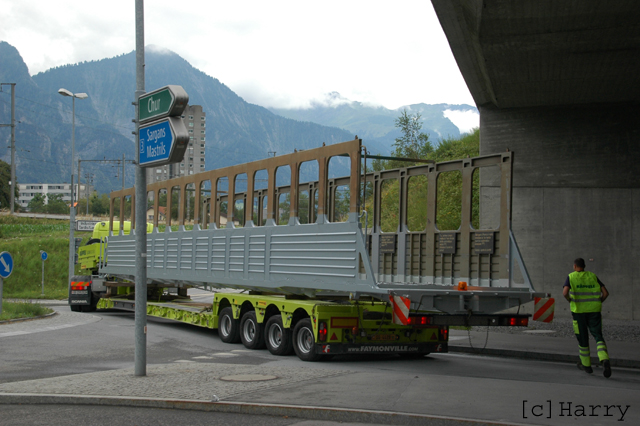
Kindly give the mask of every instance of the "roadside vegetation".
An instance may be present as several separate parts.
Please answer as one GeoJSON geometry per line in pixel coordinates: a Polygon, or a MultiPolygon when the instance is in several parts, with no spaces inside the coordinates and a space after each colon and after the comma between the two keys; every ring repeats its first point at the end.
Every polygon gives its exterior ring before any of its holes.
{"type": "MultiPolygon", "coordinates": [[[[26,218],[0,214],[0,252],[5,251],[10,253],[14,262],[13,270],[10,276],[3,281],[3,298],[34,299],[64,299],[68,297],[69,221],[50,219],[26,218]],[[47,251],[48,258],[44,263],[44,295],[42,295],[42,263],[40,250],[47,251]]],[[[76,232],[75,237],[83,239],[83,244],[87,242],[90,236],[89,232],[76,232]]]]}
{"type": "MultiPolygon", "coordinates": [[[[445,138],[434,144],[429,140],[429,135],[423,132],[420,113],[411,114],[404,110],[395,122],[402,135],[396,139],[392,156],[412,159],[431,160],[437,163],[479,156],[479,128],[457,138],[445,138]]],[[[457,230],[461,224],[462,202],[462,176],[459,171],[440,173],[437,185],[436,225],[440,231],[457,230]]],[[[420,231],[426,228],[428,180],[426,176],[416,176],[409,179],[408,188],[411,195],[408,199],[407,214],[407,223],[409,231],[420,231]]],[[[383,232],[394,232],[398,229],[399,213],[399,183],[397,179],[382,181],[381,188],[381,212],[380,225],[383,232]]],[[[472,220],[473,228],[479,228],[479,176],[476,172],[473,177],[472,220]]],[[[393,160],[373,160],[372,169],[376,171],[416,165],[421,163],[393,160]]],[[[372,193],[372,185],[367,183],[367,196],[372,193]]],[[[370,216],[368,227],[371,227],[372,218],[370,216]]]]}
{"type": "Polygon", "coordinates": [[[54,311],[51,309],[35,303],[23,303],[19,302],[17,303],[2,301],[2,314],[0,314],[0,321],[4,321],[14,319],[21,319],[32,318],[46,315],[54,311]]]}

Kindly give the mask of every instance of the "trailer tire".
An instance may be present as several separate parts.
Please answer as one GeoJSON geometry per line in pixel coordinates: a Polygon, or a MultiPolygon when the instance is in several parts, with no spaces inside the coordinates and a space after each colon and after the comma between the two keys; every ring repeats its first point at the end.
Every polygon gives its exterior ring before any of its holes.
{"type": "Polygon", "coordinates": [[[218,333],[221,340],[226,343],[236,343],[240,342],[240,335],[239,328],[240,330],[239,320],[233,318],[233,313],[231,307],[226,307],[220,311],[220,315],[218,323],[218,333]]]}
{"type": "Polygon", "coordinates": [[[313,329],[310,319],[306,318],[299,321],[294,328],[293,333],[293,345],[296,355],[302,360],[311,362],[320,360],[323,355],[315,353],[315,341],[313,329]]]}
{"type": "Polygon", "coordinates": [[[261,349],[265,347],[264,338],[264,324],[257,322],[255,311],[251,311],[244,314],[241,320],[240,327],[240,335],[242,342],[247,349],[261,349]]]}
{"type": "Polygon", "coordinates": [[[276,314],[267,321],[265,328],[265,344],[270,353],[277,356],[283,356],[288,355],[293,351],[292,332],[290,328],[284,328],[281,315],[280,314],[276,314]]]}

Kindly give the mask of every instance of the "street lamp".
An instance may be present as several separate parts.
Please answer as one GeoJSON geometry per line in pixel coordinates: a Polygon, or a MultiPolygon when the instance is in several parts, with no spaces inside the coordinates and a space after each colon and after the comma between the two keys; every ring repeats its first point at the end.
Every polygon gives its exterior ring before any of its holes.
{"type": "Polygon", "coordinates": [[[73,93],[61,87],[57,92],[63,96],[72,97],[72,143],[71,166],[71,195],[70,218],[70,230],[69,253],[69,285],[71,285],[72,276],[74,275],[75,245],[74,231],[75,219],[74,196],[74,171],[75,167],[74,163],[75,157],[75,98],[84,99],[89,96],[85,93],[73,93]]]}

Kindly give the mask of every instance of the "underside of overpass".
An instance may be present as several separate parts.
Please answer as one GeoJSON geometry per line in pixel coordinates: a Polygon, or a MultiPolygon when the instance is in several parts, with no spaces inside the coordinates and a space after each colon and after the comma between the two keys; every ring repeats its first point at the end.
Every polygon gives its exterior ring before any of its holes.
{"type": "MultiPolygon", "coordinates": [[[[640,320],[640,131],[640,3],[636,0],[597,1],[593,0],[431,0],[460,69],[480,112],[480,148],[482,155],[507,150],[514,152],[513,206],[512,227],[537,291],[550,292],[556,299],[556,314],[569,317],[569,307],[561,295],[561,288],[575,258],[584,257],[588,270],[595,272],[608,287],[611,296],[603,306],[603,313],[610,318],[640,320]]],[[[491,185],[483,185],[484,199],[491,196],[491,185]]]]}

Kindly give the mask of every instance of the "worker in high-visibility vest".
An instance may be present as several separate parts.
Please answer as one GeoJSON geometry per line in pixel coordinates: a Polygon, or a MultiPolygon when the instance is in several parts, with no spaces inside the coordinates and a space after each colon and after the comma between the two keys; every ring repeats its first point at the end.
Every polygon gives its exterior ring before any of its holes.
{"type": "Polygon", "coordinates": [[[591,362],[589,344],[589,332],[593,335],[596,341],[598,358],[604,369],[603,374],[606,378],[611,376],[610,362],[605,341],[603,337],[601,309],[602,304],[610,294],[603,284],[594,273],[585,270],[585,262],[581,257],[574,261],[574,272],[568,275],[563,288],[563,295],[570,303],[573,320],[573,326],[579,345],[579,355],[578,368],[590,374],[593,373],[591,362]]]}

